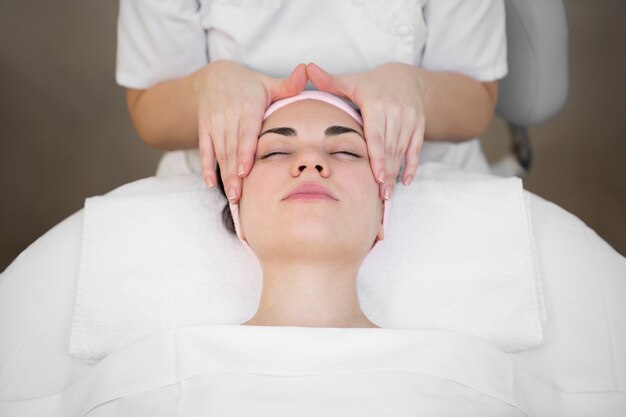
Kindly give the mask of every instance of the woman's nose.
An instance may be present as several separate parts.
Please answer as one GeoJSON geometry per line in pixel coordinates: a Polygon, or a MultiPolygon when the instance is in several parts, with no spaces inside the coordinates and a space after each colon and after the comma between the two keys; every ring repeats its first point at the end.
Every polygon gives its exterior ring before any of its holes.
{"type": "Polygon", "coordinates": [[[299,176],[306,171],[313,171],[319,173],[323,177],[327,177],[330,173],[328,164],[323,155],[318,152],[311,151],[307,152],[301,152],[296,159],[292,168],[292,175],[295,177],[299,176]]]}

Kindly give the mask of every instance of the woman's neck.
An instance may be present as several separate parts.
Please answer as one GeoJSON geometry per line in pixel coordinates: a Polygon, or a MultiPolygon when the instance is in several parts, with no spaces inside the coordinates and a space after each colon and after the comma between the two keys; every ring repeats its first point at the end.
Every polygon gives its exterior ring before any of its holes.
{"type": "Polygon", "coordinates": [[[263,288],[259,307],[255,315],[243,325],[323,327],[347,328],[352,327],[378,327],[365,316],[360,307],[357,296],[356,281],[358,266],[340,264],[312,262],[308,264],[304,262],[289,262],[283,259],[276,262],[263,262],[263,288]]]}

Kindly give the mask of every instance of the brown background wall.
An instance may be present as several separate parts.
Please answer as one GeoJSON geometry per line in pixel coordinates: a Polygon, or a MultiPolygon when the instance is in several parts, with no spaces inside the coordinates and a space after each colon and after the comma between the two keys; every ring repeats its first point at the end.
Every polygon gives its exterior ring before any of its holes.
{"type": "MultiPolygon", "coordinates": [[[[161,152],[148,148],[135,136],[126,111],[123,91],[114,81],[117,4],[113,2],[67,0],[22,2],[3,0],[0,4],[0,191],[0,272],[34,240],[64,218],[82,207],[85,197],[105,193],[122,184],[154,174],[161,152]]],[[[560,205],[581,218],[622,254],[626,254],[626,81],[626,27],[623,23],[626,7],[624,0],[565,0],[570,30],[571,88],[569,101],[562,113],[548,123],[531,129],[536,164],[525,182],[525,188],[560,205]]],[[[509,146],[507,130],[501,120],[495,119],[483,139],[487,155],[493,161],[509,146]]]]}

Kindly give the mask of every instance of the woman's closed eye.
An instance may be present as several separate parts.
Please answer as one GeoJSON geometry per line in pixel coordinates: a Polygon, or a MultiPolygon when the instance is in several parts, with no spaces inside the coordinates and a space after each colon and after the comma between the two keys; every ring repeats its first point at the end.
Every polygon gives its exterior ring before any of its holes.
{"type": "Polygon", "coordinates": [[[348,156],[357,158],[361,158],[361,155],[358,154],[353,152],[347,151],[338,151],[330,153],[333,155],[340,154],[348,156]]]}
{"type": "Polygon", "coordinates": [[[278,151],[273,151],[269,152],[258,158],[261,160],[271,157],[281,155],[288,155],[289,153],[290,152],[278,151]]]}
{"type": "MultiPolygon", "coordinates": [[[[258,159],[265,159],[283,156],[284,155],[289,155],[293,152],[284,150],[278,150],[274,151],[267,151],[261,154],[258,159]]],[[[343,157],[358,158],[363,158],[360,154],[354,151],[348,150],[339,150],[335,151],[330,151],[328,155],[338,155],[343,157]]]]}
{"type": "MultiPolygon", "coordinates": [[[[271,151],[264,154],[257,159],[261,160],[282,155],[287,155],[291,154],[291,152],[281,151],[271,151]]],[[[361,158],[362,156],[354,152],[349,151],[345,150],[341,150],[343,151],[338,151],[330,152],[331,155],[342,155],[355,158],[361,158]]]]}

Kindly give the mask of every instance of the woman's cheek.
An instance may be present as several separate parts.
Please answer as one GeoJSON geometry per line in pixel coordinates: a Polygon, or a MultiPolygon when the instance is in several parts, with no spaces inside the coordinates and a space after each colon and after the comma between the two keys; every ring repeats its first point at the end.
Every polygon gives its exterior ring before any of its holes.
{"type": "Polygon", "coordinates": [[[270,198],[278,192],[279,181],[276,177],[276,172],[271,167],[255,164],[255,165],[249,175],[244,179],[242,197],[243,199],[247,193],[255,201],[261,202],[261,200],[270,198]]]}
{"type": "Polygon", "coordinates": [[[374,177],[371,170],[370,165],[368,160],[366,164],[360,164],[357,169],[352,171],[348,174],[345,174],[352,178],[357,178],[360,184],[360,188],[364,189],[368,193],[373,193],[378,195],[379,186],[374,177]]]}

